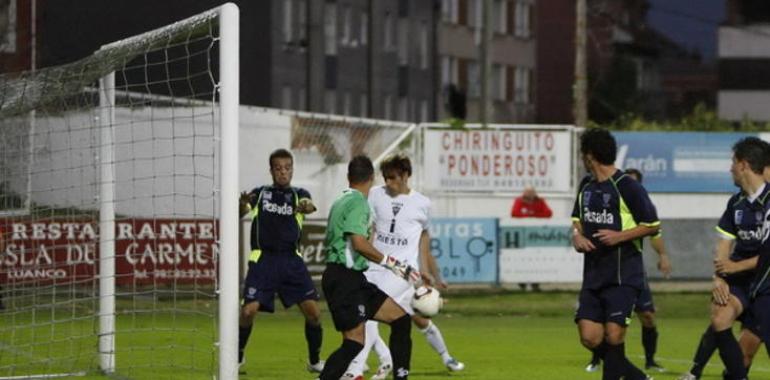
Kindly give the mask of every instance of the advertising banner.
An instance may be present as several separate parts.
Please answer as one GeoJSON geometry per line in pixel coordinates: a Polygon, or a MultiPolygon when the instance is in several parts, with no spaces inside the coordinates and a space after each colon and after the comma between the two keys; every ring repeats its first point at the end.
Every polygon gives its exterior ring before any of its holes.
{"type": "MultiPolygon", "coordinates": [[[[115,235],[116,285],[171,283],[201,283],[214,284],[216,277],[215,258],[218,254],[217,233],[217,223],[212,220],[184,219],[132,219],[117,221],[115,235]]],[[[98,224],[91,221],[40,220],[19,222],[12,221],[0,222],[7,247],[0,257],[0,282],[20,284],[48,284],[56,282],[82,282],[95,281],[98,273],[99,248],[98,224]]]]}
{"type": "Polygon", "coordinates": [[[431,251],[439,265],[443,279],[448,283],[497,283],[498,261],[497,254],[498,250],[497,239],[498,220],[491,218],[435,218],[430,221],[431,251]]]}
{"type": "Polygon", "coordinates": [[[527,186],[533,186],[541,192],[569,192],[572,160],[571,141],[572,132],[565,130],[495,129],[456,130],[443,129],[427,129],[425,133],[425,180],[424,187],[429,190],[450,191],[492,191],[519,192],[527,186]]]}
{"type": "Polygon", "coordinates": [[[678,132],[615,132],[615,136],[618,144],[618,153],[615,165],[621,169],[634,168],[639,169],[643,174],[644,185],[649,192],[719,193],[730,193],[736,190],[730,171],[733,144],[742,138],[756,134],[733,133],[678,132]]]}
{"type": "Polygon", "coordinates": [[[582,282],[583,256],[573,249],[571,241],[571,221],[567,219],[544,220],[540,219],[515,219],[501,222],[499,239],[500,249],[500,282],[505,283],[573,282],[582,282]]]}

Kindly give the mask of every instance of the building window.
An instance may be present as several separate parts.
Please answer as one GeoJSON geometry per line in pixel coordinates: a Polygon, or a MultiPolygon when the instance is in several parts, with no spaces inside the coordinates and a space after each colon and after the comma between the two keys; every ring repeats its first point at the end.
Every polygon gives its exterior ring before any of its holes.
{"type": "Polygon", "coordinates": [[[530,102],[529,96],[530,94],[530,70],[526,68],[520,67],[516,67],[515,71],[514,86],[514,100],[516,103],[527,104],[530,102]]]}
{"type": "Polygon", "coordinates": [[[334,114],[336,113],[336,94],[334,90],[326,90],[324,96],[325,113],[334,114]]]}
{"type": "Polygon", "coordinates": [[[402,121],[407,121],[409,116],[408,113],[408,99],[405,97],[400,97],[398,103],[398,119],[402,121]]]}
{"type": "Polygon", "coordinates": [[[324,30],[325,36],[325,55],[337,55],[337,28],[336,24],[337,14],[336,4],[328,2],[325,5],[324,30]]]}
{"type": "Polygon", "coordinates": [[[296,109],[299,110],[306,111],[307,109],[307,95],[306,88],[304,87],[300,87],[298,91],[298,100],[296,109]]]}
{"type": "Polygon", "coordinates": [[[458,0],[442,0],[442,21],[449,23],[458,23],[458,0]]]}
{"type": "Polygon", "coordinates": [[[503,34],[507,33],[508,25],[507,27],[508,13],[508,0],[494,0],[493,7],[494,31],[498,33],[503,34]]]}
{"type": "Polygon", "coordinates": [[[288,44],[292,42],[293,38],[293,28],[292,21],[293,11],[292,7],[293,1],[291,0],[286,0],[282,3],[284,4],[283,24],[284,42],[288,44]]]}
{"type": "Polygon", "coordinates": [[[451,84],[458,84],[459,80],[458,73],[458,62],[457,58],[448,56],[442,56],[441,59],[441,69],[442,87],[451,84]]]}
{"type": "Polygon", "coordinates": [[[342,45],[350,45],[354,43],[352,34],[351,36],[352,26],[352,10],[350,6],[345,6],[343,16],[343,22],[342,45]]]}
{"type": "Polygon", "coordinates": [[[531,34],[530,25],[530,18],[531,4],[521,1],[517,1],[515,10],[514,33],[515,36],[523,38],[529,38],[531,34]]]}
{"type": "Polygon", "coordinates": [[[398,59],[399,65],[406,66],[409,64],[409,20],[405,18],[399,18],[398,39],[398,59]]]}
{"type": "Polygon", "coordinates": [[[420,68],[424,70],[428,69],[429,46],[428,35],[428,28],[427,24],[424,20],[420,25],[420,68]]]}
{"type": "Polygon", "coordinates": [[[506,99],[506,71],[504,66],[498,64],[492,65],[492,89],[493,99],[503,101],[506,99]]]}
{"type": "Polygon", "coordinates": [[[343,114],[347,116],[351,115],[352,111],[351,109],[352,105],[352,100],[350,92],[345,92],[343,100],[343,114]]]}
{"type": "Polygon", "coordinates": [[[282,97],[281,107],[287,109],[292,109],[293,107],[292,96],[292,88],[289,86],[283,86],[282,89],[282,94],[281,99],[282,97]]]}
{"type": "Polygon", "coordinates": [[[428,109],[428,101],[423,99],[420,103],[420,122],[426,122],[429,120],[428,109]]]}
{"type": "Polygon", "coordinates": [[[467,74],[468,96],[471,97],[476,98],[480,97],[481,90],[480,87],[480,65],[476,62],[470,62],[468,65],[467,74]]]}
{"type": "Polygon", "coordinates": [[[368,96],[366,93],[362,93],[359,98],[360,100],[360,104],[359,113],[360,117],[368,117],[368,96]]]}
{"type": "Polygon", "coordinates": [[[480,28],[482,24],[483,14],[482,1],[486,0],[467,0],[467,11],[468,25],[473,29],[480,28]]]}
{"type": "Polygon", "coordinates": [[[16,53],[16,42],[17,36],[16,32],[17,16],[17,0],[7,0],[3,1],[0,1],[0,52],[11,53],[16,53]]]}
{"type": "Polygon", "coordinates": [[[394,47],[393,35],[394,31],[393,19],[392,15],[387,11],[385,15],[384,26],[384,30],[383,41],[384,49],[389,50],[394,47]]]}
{"type": "Polygon", "coordinates": [[[297,0],[297,15],[298,27],[297,34],[299,42],[301,42],[304,47],[307,43],[307,27],[308,23],[307,16],[307,0],[297,0]]]}
{"type": "Polygon", "coordinates": [[[368,26],[369,22],[368,17],[368,13],[364,11],[364,12],[361,13],[361,19],[360,30],[361,42],[360,40],[361,45],[367,45],[368,43],[368,26]]]}
{"type": "Polygon", "coordinates": [[[384,118],[388,120],[392,120],[394,119],[393,114],[393,97],[390,95],[386,95],[384,101],[383,114],[384,118]]]}

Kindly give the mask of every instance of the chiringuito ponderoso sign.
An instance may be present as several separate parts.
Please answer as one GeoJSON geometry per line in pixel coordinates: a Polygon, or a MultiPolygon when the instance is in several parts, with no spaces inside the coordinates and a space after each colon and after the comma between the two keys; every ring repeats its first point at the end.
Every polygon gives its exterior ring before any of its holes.
{"type": "Polygon", "coordinates": [[[464,130],[432,129],[425,132],[425,188],[432,190],[449,191],[519,191],[531,185],[542,192],[570,192],[571,144],[571,132],[567,130],[495,129],[476,129],[464,130]]]}

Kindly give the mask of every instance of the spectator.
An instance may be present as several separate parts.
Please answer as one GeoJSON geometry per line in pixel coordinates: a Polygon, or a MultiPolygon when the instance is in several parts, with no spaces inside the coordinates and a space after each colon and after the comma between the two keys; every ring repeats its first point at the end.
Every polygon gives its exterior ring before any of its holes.
{"type": "MultiPolygon", "coordinates": [[[[511,211],[511,217],[516,218],[525,218],[529,217],[542,218],[550,218],[552,215],[552,211],[544,199],[538,196],[534,188],[528,185],[524,190],[521,196],[515,198],[511,211]]],[[[540,291],[539,283],[532,283],[531,287],[533,291],[540,291]]],[[[519,286],[521,290],[526,290],[527,284],[525,283],[520,283],[519,286]]]]}
{"type": "Polygon", "coordinates": [[[530,217],[543,218],[550,218],[552,215],[552,211],[544,199],[538,196],[534,188],[530,186],[527,186],[521,196],[515,198],[511,211],[511,217],[518,218],[530,217]]]}

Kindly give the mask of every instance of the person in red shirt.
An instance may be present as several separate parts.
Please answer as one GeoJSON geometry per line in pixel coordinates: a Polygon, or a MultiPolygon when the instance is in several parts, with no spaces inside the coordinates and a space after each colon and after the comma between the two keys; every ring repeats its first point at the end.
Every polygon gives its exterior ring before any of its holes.
{"type": "Polygon", "coordinates": [[[511,217],[518,218],[530,217],[543,218],[550,218],[552,215],[552,211],[544,199],[538,196],[534,188],[529,186],[524,189],[523,194],[515,199],[511,211],[511,217]]]}

